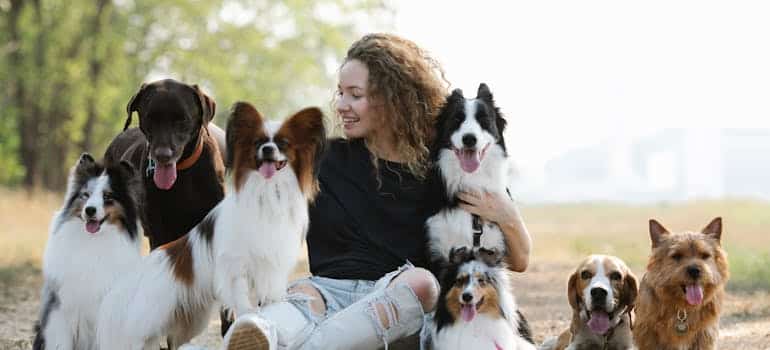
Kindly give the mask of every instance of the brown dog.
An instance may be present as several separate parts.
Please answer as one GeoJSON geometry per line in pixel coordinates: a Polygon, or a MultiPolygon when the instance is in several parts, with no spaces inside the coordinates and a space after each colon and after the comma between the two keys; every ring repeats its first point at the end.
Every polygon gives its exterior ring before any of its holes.
{"type": "Polygon", "coordinates": [[[722,218],[716,218],[699,233],[689,232],[674,234],[668,232],[661,224],[654,220],[650,220],[649,227],[652,244],[652,251],[647,268],[640,287],[640,296],[637,307],[637,320],[634,331],[634,341],[640,350],[673,350],[686,349],[690,350],[715,349],[718,336],[718,322],[724,295],[724,287],[728,279],[728,268],[727,255],[721,248],[722,218]]]}
{"type": "Polygon", "coordinates": [[[600,349],[611,350],[624,350],[633,348],[630,315],[634,307],[638,291],[637,278],[622,260],[614,256],[600,255],[591,255],[581,262],[568,280],[568,300],[574,312],[570,328],[561,334],[558,339],[552,340],[542,345],[541,349],[564,350],[600,349]]]}
{"type": "Polygon", "coordinates": [[[210,122],[215,114],[215,102],[195,86],[168,79],[143,85],[127,105],[127,116],[124,131],[115,138],[105,152],[105,163],[110,164],[126,159],[139,170],[144,183],[140,214],[145,235],[149,238],[152,249],[175,240],[191,230],[224,196],[224,170],[223,159],[225,143],[216,141],[225,134],[210,122]],[[133,111],[139,112],[139,128],[129,128],[133,111]]]}

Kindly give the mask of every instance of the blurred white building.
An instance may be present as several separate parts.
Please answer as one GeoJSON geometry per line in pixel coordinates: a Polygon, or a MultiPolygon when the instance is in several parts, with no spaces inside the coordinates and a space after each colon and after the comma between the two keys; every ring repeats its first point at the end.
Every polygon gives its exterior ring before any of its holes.
{"type": "Polygon", "coordinates": [[[546,162],[542,173],[542,179],[534,179],[521,176],[514,185],[520,198],[533,202],[604,200],[641,202],[705,198],[742,197],[770,199],[770,129],[666,129],[651,134],[635,137],[620,135],[595,145],[570,150],[546,162]]]}

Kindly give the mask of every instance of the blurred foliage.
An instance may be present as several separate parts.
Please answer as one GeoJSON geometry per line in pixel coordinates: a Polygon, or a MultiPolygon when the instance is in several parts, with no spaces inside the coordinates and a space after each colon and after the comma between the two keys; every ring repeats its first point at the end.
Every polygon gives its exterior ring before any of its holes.
{"type": "Polygon", "coordinates": [[[189,0],[0,0],[0,163],[0,183],[61,190],[65,184],[67,167],[84,150],[100,156],[110,139],[120,131],[125,117],[125,105],[142,82],[169,77],[199,85],[217,101],[216,124],[223,125],[230,104],[239,100],[250,101],[269,118],[282,118],[292,111],[308,105],[328,106],[334,86],[334,71],[348,45],[359,36],[356,25],[372,18],[387,18],[392,14],[383,1],[367,0],[189,0]]]}

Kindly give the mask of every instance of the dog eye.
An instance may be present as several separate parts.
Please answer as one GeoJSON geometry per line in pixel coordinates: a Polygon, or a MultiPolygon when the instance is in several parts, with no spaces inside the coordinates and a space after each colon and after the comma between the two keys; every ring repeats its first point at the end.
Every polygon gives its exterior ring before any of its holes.
{"type": "Polygon", "coordinates": [[[114,198],[112,194],[110,193],[104,193],[103,195],[103,199],[106,205],[107,204],[112,204],[114,200],[114,198]]]}
{"type": "Polygon", "coordinates": [[[589,271],[585,271],[581,272],[581,278],[584,279],[589,279],[593,276],[592,275],[589,271]]]}
{"type": "Polygon", "coordinates": [[[613,280],[617,281],[622,279],[622,275],[618,272],[612,272],[610,275],[610,279],[613,280]]]}
{"type": "Polygon", "coordinates": [[[709,259],[712,256],[708,253],[705,253],[701,255],[702,259],[705,260],[709,259]]]}
{"type": "Polygon", "coordinates": [[[281,138],[279,139],[275,139],[274,141],[276,145],[279,149],[283,149],[288,145],[288,141],[285,139],[281,138]]]}
{"type": "Polygon", "coordinates": [[[677,261],[680,261],[682,257],[682,254],[678,253],[671,255],[671,258],[677,261]]]}
{"type": "Polygon", "coordinates": [[[91,195],[87,192],[83,192],[80,194],[80,198],[85,200],[86,198],[87,200],[90,196],[91,195]]]}

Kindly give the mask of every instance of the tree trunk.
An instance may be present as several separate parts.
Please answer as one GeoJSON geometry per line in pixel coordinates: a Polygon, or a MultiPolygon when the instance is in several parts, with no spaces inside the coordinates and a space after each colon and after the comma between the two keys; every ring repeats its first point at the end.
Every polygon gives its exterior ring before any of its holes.
{"type": "Polygon", "coordinates": [[[97,107],[100,85],[105,57],[102,42],[104,35],[104,25],[108,16],[107,6],[112,3],[108,0],[99,0],[97,4],[97,11],[91,22],[89,31],[94,34],[91,40],[91,47],[88,61],[89,79],[93,90],[88,96],[86,100],[87,115],[85,123],[83,125],[83,138],[80,147],[83,151],[93,152],[94,126],[98,119],[98,111],[97,107]]]}

